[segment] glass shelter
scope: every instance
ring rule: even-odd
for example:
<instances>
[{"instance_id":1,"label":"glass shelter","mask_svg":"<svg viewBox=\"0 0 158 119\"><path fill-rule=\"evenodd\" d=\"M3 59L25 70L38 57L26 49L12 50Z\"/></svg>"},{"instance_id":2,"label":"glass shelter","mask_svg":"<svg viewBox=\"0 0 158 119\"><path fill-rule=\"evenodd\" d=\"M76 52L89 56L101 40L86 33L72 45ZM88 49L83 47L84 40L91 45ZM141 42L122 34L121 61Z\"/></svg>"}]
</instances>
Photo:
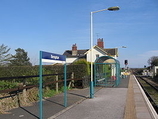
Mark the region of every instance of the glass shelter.
<instances>
[{"instance_id":1,"label":"glass shelter","mask_svg":"<svg viewBox=\"0 0 158 119\"><path fill-rule=\"evenodd\" d=\"M97 86L107 86L114 87L119 85L120 83L120 65L119 61L112 57L108 56L102 56L98 58L97 58L94 64L94 85Z\"/></svg>"}]
</instances>

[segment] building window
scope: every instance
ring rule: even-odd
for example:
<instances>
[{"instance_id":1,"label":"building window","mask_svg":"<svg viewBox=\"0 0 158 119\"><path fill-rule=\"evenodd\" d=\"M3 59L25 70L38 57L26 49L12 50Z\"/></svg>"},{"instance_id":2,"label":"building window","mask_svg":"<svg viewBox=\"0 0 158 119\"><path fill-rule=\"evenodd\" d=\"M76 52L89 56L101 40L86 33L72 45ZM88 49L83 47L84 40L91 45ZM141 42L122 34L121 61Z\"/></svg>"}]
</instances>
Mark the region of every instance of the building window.
<instances>
[{"instance_id":1,"label":"building window","mask_svg":"<svg viewBox=\"0 0 158 119\"><path fill-rule=\"evenodd\" d=\"M99 54L96 54L96 58L99 58Z\"/></svg>"}]
</instances>

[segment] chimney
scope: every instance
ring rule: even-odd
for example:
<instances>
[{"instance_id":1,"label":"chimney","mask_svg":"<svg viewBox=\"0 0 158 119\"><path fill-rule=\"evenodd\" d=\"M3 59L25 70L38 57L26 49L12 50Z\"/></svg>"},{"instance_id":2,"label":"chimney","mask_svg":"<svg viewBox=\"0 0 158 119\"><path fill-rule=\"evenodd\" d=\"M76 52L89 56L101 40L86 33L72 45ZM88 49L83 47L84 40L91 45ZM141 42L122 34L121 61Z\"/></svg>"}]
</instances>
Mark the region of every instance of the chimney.
<instances>
[{"instance_id":1,"label":"chimney","mask_svg":"<svg viewBox=\"0 0 158 119\"><path fill-rule=\"evenodd\" d=\"M98 40L97 38L97 46L100 46L98 47L104 48L104 45L103 38L99 38Z\"/></svg>"},{"instance_id":2,"label":"chimney","mask_svg":"<svg viewBox=\"0 0 158 119\"><path fill-rule=\"evenodd\" d=\"M77 54L77 48L76 44L73 44L72 47L72 56L76 56Z\"/></svg>"}]
</instances>

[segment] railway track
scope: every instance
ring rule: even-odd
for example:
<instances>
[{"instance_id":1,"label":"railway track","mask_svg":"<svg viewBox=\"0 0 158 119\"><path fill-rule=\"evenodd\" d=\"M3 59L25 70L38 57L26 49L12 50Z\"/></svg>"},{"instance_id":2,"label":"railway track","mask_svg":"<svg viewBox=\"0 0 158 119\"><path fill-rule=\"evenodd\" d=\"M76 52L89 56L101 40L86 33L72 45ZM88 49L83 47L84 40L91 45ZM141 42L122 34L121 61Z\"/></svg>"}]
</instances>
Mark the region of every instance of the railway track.
<instances>
[{"instance_id":1,"label":"railway track","mask_svg":"<svg viewBox=\"0 0 158 119\"><path fill-rule=\"evenodd\" d=\"M151 103L158 114L158 84L155 83L150 80L149 78L141 76L136 75L136 77L138 81L142 87L148 98Z\"/></svg>"}]
</instances>

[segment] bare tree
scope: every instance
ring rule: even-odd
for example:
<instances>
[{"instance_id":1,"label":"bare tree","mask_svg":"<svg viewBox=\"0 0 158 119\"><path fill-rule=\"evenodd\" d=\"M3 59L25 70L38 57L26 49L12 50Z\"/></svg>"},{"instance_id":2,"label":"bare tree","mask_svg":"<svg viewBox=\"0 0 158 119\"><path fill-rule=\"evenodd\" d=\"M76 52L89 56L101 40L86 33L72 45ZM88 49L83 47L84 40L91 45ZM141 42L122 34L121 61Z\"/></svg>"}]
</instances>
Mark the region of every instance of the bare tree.
<instances>
[{"instance_id":1,"label":"bare tree","mask_svg":"<svg viewBox=\"0 0 158 119\"><path fill-rule=\"evenodd\" d=\"M148 60L148 64L152 66L158 66L158 56L153 56Z\"/></svg>"},{"instance_id":2,"label":"bare tree","mask_svg":"<svg viewBox=\"0 0 158 119\"><path fill-rule=\"evenodd\" d=\"M3 43L0 47L0 66L4 66L7 65L11 57L11 54L7 53L10 51L10 47L9 49L7 45L6 47Z\"/></svg>"}]
</instances>

